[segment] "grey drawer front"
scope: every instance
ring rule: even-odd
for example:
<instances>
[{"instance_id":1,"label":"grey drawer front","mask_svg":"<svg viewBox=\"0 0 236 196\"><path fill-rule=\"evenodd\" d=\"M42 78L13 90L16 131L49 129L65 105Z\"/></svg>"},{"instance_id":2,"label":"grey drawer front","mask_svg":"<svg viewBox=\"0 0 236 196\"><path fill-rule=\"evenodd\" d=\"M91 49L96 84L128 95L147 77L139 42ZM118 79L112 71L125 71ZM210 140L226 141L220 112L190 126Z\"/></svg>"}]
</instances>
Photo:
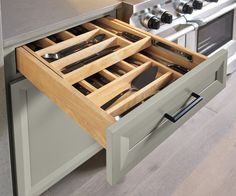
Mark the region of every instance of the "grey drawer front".
<instances>
[{"instance_id":1,"label":"grey drawer front","mask_svg":"<svg viewBox=\"0 0 236 196\"><path fill-rule=\"evenodd\" d=\"M107 133L107 179L110 184L114 184L123 176L136 165L186 121L199 110L210 100L225 87L227 58L227 51L222 50L176 81L144 103L119 121L108 128ZM190 95L194 92L198 94L204 99L200 102L175 123L169 121L164 118L165 113L172 115L176 113L185 105L190 103L194 99L190 99Z\"/></svg>"}]
</instances>

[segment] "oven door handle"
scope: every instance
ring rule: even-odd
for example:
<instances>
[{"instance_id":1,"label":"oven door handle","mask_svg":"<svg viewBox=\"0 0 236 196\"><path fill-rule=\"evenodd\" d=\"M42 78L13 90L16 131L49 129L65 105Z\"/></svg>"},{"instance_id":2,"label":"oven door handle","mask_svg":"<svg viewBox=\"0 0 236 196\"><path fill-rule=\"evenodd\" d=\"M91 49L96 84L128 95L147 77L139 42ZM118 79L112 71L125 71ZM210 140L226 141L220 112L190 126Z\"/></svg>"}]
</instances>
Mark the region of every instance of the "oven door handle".
<instances>
[{"instance_id":1,"label":"oven door handle","mask_svg":"<svg viewBox=\"0 0 236 196\"><path fill-rule=\"evenodd\" d=\"M191 25L189 25L189 26L177 32L176 32L173 34L166 37L164 38L170 41L174 41L183 36L189 33L190 33L190 32L195 30L195 27Z\"/></svg>"},{"instance_id":2,"label":"oven door handle","mask_svg":"<svg viewBox=\"0 0 236 196\"><path fill-rule=\"evenodd\" d=\"M222 9L214 14L213 14L208 17L203 19L189 20L188 21L188 22L192 22L197 23L199 27L205 26L207 24L211 21L227 13L236 8L236 3L233 4Z\"/></svg>"}]
</instances>

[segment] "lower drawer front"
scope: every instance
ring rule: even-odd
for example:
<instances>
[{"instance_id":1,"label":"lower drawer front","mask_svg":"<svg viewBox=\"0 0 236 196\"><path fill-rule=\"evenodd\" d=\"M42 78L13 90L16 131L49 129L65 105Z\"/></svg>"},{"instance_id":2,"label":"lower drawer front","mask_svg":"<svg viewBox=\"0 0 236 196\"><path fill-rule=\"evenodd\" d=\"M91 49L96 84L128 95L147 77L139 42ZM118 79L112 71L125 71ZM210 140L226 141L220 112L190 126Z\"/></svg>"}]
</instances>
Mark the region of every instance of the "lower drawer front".
<instances>
[{"instance_id":1,"label":"lower drawer front","mask_svg":"<svg viewBox=\"0 0 236 196\"><path fill-rule=\"evenodd\" d=\"M133 167L148 154L214 96L225 87L226 66L227 52L223 50L208 59L201 55L161 38L134 28L118 20L109 18L103 18L91 23L84 24L81 28L89 30L81 35L71 34L76 31L65 31L36 42L36 48L33 42L16 50L18 70L38 88L71 117L100 144L107 149L107 176L109 184L114 184ZM158 66L158 73L154 81L140 90L130 95L106 110L100 106L131 87L131 81L151 66ZM53 62L47 61L42 57L45 53L54 53L80 42L90 39L99 34L104 34L106 39L96 44L76 52ZM109 47L119 44L120 48L105 56L82 66L68 73L64 72L66 67ZM99 87L93 85L90 81L97 73L106 78L109 82ZM184 75L161 62L178 64L188 70ZM120 116L138 104L140 104L117 121L116 117ZM123 70L121 76L114 71L114 64L119 70ZM138 36L138 41L131 41ZM55 36L60 37L59 43ZM130 37L129 33L136 35ZM85 88L82 93L81 87ZM127 31L129 36L127 41Z\"/></svg>"},{"instance_id":2,"label":"lower drawer front","mask_svg":"<svg viewBox=\"0 0 236 196\"><path fill-rule=\"evenodd\" d=\"M226 61L226 51L221 51L200 65L189 73L149 100L134 111L118 122L109 127L107 131L107 179L110 184L114 184L131 169L167 138L179 127L185 122L225 87ZM180 114L184 107L186 109L182 117L173 122L165 118L166 114L172 115L176 114ZM195 93L200 96L198 97L191 98L191 93ZM194 107L187 107L192 105Z\"/></svg>"},{"instance_id":3,"label":"lower drawer front","mask_svg":"<svg viewBox=\"0 0 236 196\"><path fill-rule=\"evenodd\" d=\"M101 150L101 146L99 145L70 118L45 96L41 93L27 80L22 80L11 83L11 98L13 123L14 145L15 146L14 155L15 162L18 196L34 196L39 195L80 165L86 161L100 150Z\"/></svg>"}]
</instances>

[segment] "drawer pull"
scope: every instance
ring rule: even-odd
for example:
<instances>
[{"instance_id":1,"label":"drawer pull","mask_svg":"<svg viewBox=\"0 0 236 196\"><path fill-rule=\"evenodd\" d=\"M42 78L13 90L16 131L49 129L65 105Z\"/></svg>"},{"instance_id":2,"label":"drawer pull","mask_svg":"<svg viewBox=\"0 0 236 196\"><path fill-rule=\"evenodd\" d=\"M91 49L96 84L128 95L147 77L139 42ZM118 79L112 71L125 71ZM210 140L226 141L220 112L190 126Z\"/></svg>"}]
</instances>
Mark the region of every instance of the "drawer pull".
<instances>
[{"instance_id":1,"label":"drawer pull","mask_svg":"<svg viewBox=\"0 0 236 196\"><path fill-rule=\"evenodd\" d=\"M195 99L182 109L176 114L173 116L170 115L166 113L164 116L166 118L170 121L174 123L176 122L192 109L194 107L203 100L203 97L193 92L191 95L191 97L197 98Z\"/></svg>"}]
</instances>

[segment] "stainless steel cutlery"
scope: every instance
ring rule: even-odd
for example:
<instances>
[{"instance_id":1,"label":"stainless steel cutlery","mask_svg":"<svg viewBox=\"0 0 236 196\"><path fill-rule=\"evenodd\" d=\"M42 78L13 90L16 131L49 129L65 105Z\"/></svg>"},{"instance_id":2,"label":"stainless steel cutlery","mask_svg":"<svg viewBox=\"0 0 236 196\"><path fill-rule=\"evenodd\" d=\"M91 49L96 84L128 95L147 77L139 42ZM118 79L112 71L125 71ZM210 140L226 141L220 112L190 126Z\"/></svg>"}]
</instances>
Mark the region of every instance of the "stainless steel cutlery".
<instances>
[{"instance_id":1,"label":"stainless steel cutlery","mask_svg":"<svg viewBox=\"0 0 236 196\"><path fill-rule=\"evenodd\" d=\"M87 41L82 42L71 46L59 51L55 53L47 53L42 56L44 59L51 60L57 60L69 55L85 48L100 42L104 40L105 40L106 35L104 34L98 34L93 38Z\"/></svg>"},{"instance_id":2,"label":"stainless steel cutlery","mask_svg":"<svg viewBox=\"0 0 236 196\"><path fill-rule=\"evenodd\" d=\"M157 76L158 71L158 67L154 66L149 68L140 74L135 78L132 80L131 84L131 88L130 88L126 90L109 101L101 107L101 108L105 110L109 108L111 106L119 99L123 96L125 96L126 93L130 92L134 92L139 90L143 88L155 80Z\"/></svg>"},{"instance_id":3,"label":"stainless steel cutlery","mask_svg":"<svg viewBox=\"0 0 236 196\"><path fill-rule=\"evenodd\" d=\"M68 65L61 70L63 74L66 74L85 65L94 61L109 54L113 52L121 46L119 45L114 45L116 46L112 46L103 50L99 52L89 56L83 59L73 63L69 65Z\"/></svg>"}]
</instances>

